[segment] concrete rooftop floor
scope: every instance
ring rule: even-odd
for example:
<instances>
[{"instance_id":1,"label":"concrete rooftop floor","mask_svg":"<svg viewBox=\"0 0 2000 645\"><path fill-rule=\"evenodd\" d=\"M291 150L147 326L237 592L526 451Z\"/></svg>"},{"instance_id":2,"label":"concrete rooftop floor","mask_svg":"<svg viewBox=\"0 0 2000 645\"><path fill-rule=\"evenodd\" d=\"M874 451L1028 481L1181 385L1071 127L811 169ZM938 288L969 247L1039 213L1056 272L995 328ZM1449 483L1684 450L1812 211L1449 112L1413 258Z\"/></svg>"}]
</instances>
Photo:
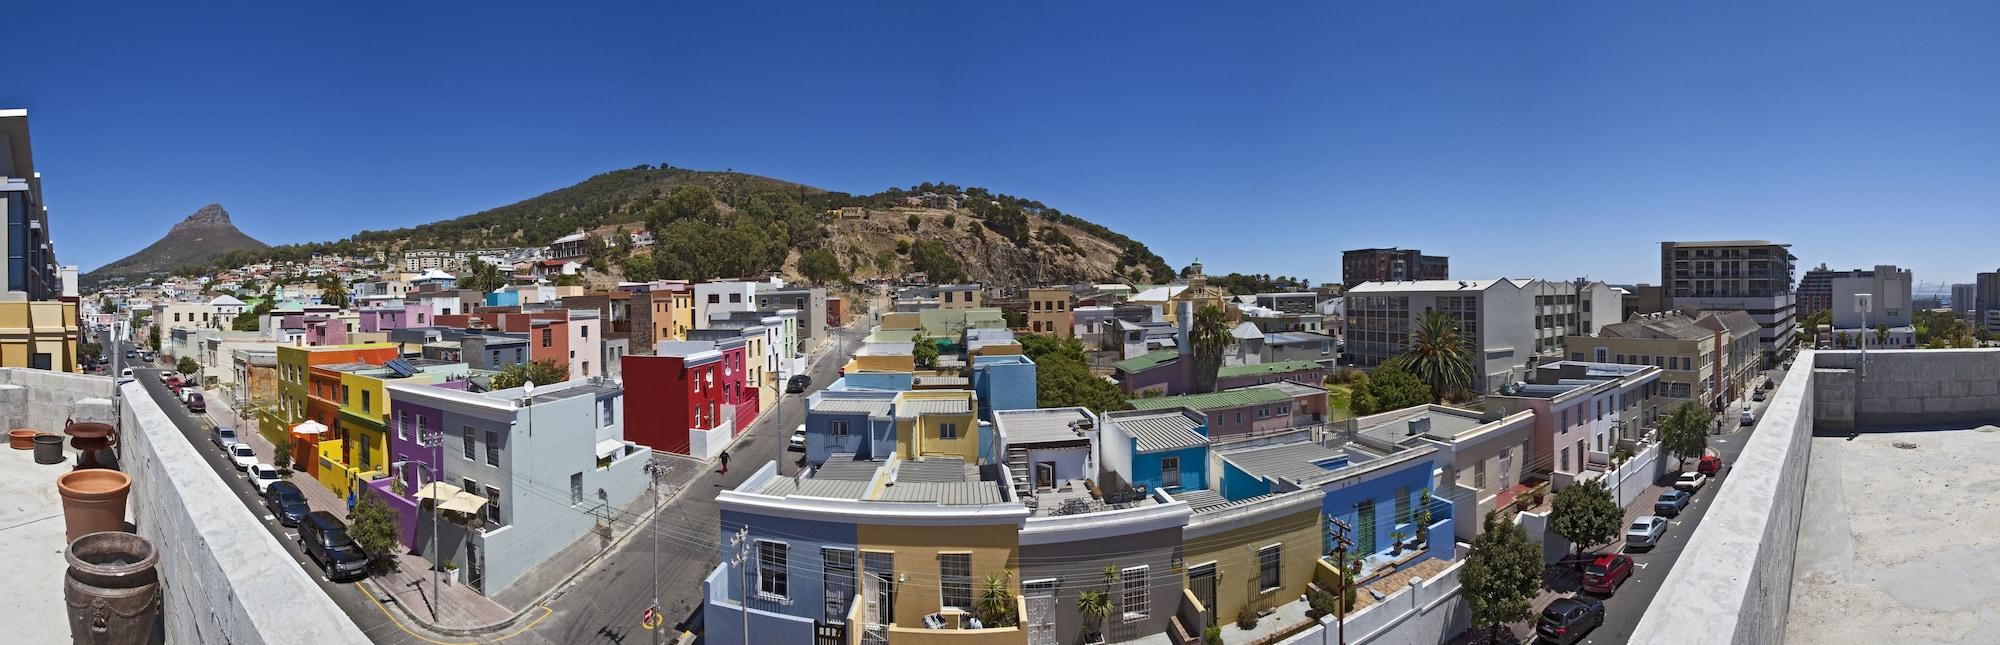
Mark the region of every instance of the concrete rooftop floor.
<instances>
[{"instance_id":1,"label":"concrete rooftop floor","mask_svg":"<svg viewBox=\"0 0 2000 645\"><path fill-rule=\"evenodd\" d=\"M0 553L7 553L6 570L0 577L7 587L18 590L10 594L7 616L9 642L27 643L57 643L70 641L63 596L66 562L63 550L67 547L61 501L55 481L58 476L71 470L70 463L44 465L35 463L31 451L0 447L0 542ZM73 461L74 453L65 446L66 453Z\"/></svg>"},{"instance_id":2,"label":"concrete rooftop floor","mask_svg":"<svg viewBox=\"0 0 2000 645\"><path fill-rule=\"evenodd\" d=\"M1956 427L1813 437L1785 640L1797 643L1992 643L2000 638L2000 426L1964 424Z\"/></svg>"}]
</instances>

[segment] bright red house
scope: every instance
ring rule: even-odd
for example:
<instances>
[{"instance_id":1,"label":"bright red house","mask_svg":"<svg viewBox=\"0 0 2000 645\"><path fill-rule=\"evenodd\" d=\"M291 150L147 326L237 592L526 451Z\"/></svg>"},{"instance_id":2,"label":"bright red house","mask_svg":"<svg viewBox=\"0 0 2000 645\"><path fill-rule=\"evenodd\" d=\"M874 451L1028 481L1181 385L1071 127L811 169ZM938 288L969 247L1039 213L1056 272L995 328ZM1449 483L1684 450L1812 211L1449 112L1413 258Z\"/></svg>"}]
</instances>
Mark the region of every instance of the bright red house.
<instances>
[{"instance_id":1,"label":"bright red house","mask_svg":"<svg viewBox=\"0 0 2000 645\"><path fill-rule=\"evenodd\" d=\"M758 412L758 393L745 388L744 344L703 341L660 342L655 355L628 355L620 357L627 402L626 438L657 450L708 458L723 450L731 439L754 420Z\"/></svg>"}]
</instances>

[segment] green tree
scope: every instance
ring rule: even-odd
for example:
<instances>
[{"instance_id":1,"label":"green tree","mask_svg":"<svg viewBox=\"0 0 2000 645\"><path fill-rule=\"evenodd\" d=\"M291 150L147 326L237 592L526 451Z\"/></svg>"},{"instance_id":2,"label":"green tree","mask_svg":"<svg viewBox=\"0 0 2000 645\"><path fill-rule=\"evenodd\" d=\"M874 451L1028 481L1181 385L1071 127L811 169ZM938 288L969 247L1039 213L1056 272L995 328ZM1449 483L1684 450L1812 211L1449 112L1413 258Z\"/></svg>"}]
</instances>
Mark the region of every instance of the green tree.
<instances>
[{"instance_id":1,"label":"green tree","mask_svg":"<svg viewBox=\"0 0 2000 645\"><path fill-rule=\"evenodd\" d=\"M920 332L913 340L913 359L916 367L926 369L935 368L939 355L939 350L934 339Z\"/></svg>"},{"instance_id":2,"label":"green tree","mask_svg":"<svg viewBox=\"0 0 2000 645\"><path fill-rule=\"evenodd\" d=\"M80 359L87 362L95 361L103 356L103 346L95 342L85 342L80 344L77 351Z\"/></svg>"},{"instance_id":3,"label":"green tree","mask_svg":"<svg viewBox=\"0 0 2000 645\"><path fill-rule=\"evenodd\" d=\"M1623 524L1623 512L1599 478L1569 486L1556 493L1550 518L1550 530L1572 542L1575 553L1580 554L1615 540Z\"/></svg>"},{"instance_id":4,"label":"green tree","mask_svg":"<svg viewBox=\"0 0 2000 645\"><path fill-rule=\"evenodd\" d=\"M466 272L457 279L456 284L459 288L488 292L498 289L507 285L508 281L496 266L486 262L475 261L471 270Z\"/></svg>"},{"instance_id":5,"label":"green tree","mask_svg":"<svg viewBox=\"0 0 2000 645\"><path fill-rule=\"evenodd\" d=\"M1887 345L1890 337L1890 327L1885 323L1878 323L1875 329L1876 338L1878 345Z\"/></svg>"},{"instance_id":6,"label":"green tree","mask_svg":"<svg viewBox=\"0 0 2000 645\"><path fill-rule=\"evenodd\" d=\"M321 303L338 307L344 308L351 304L346 283L338 277L328 274L318 282L321 289Z\"/></svg>"},{"instance_id":7,"label":"green tree","mask_svg":"<svg viewBox=\"0 0 2000 645\"><path fill-rule=\"evenodd\" d=\"M947 213L943 219L943 224L946 229L950 229L956 227L957 217L955 213Z\"/></svg>"},{"instance_id":8,"label":"green tree","mask_svg":"<svg viewBox=\"0 0 2000 645\"><path fill-rule=\"evenodd\" d=\"M372 493L363 494L348 514L350 537L368 557L371 573L382 574L393 572L400 568L396 552L400 549L399 538L399 515L396 510L386 505Z\"/></svg>"},{"instance_id":9,"label":"green tree","mask_svg":"<svg viewBox=\"0 0 2000 645\"><path fill-rule=\"evenodd\" d=\"M875 254L873 261L874 265L879 275L885 277L893 275L898 264L898 254L888 249L882 249Z\"/></svg>"},{"instance_id":10,"label":"green tree","mask_svg":"<svg viewBox=\"0 0 2000 645\"><path fill-rule=\"evenodd\" d=\"M932 284L949 284L962 282L967 279L967 273L959 259L943 244L935 240L924 239L917 242L909 251L914 270L925 274Z\"/></svg>"},{"instance_id":11,"label":"green tree","mask_svg":"<svg viewBox=\"0 0 2000 645\"><path fill-rule=\"evenodd\" d=\"M1352 386L1351 407L1357 417L1434 402L1434 394L1431 387L1407 371L1388 365L1383 365L1370 372L1367 378L1358 381Z\"/></svg>"},{"instance_id":12,"label":"green tree","mask_svg":"<svg viewBox=\"0 0 2000 645\"><path fill-rule=\"evenodd\" d=\"M153 325L148 328L148 347L157 351L160 347L161 333L159 325Z\"/></svg>"},{"instance_id":13,"label":"green tree","mask_svg":"<svg viewBox=\"0 0 2000 645\"><path fill-rule=\"evenodd\" d=\"M1044 408L1078 406L1098 413L1131 409L1130 405L1118 387L1093 373L1083 362L1064 358L1053 358L1047 361L1036 361L1037 406Z\"/></svg>"},{"instance_id":14,"label":"green tree","mask_svg":"<svg viewBox=\"0 0 2000 645\"><path fill-rule=\"evenodd\" d=\"M1075 338L1064 338L1043 334L1024 334L1017 336L1017 340L1022 346L1022 353L1030 360L1038 364L1056 360L1067 360L1083 363L1087 360L1085 351L1081 342Z\"/></svg>"},{"instance_id":15,"label":"green tree","mask_svg":"<svg viewBox=\"0 0 2000 645\"><path fill-rule=\"evenodd\" d=\"M191 357L183 356L178 358L176 364L176 371L184 375L192 375L201 371L201 365Z\"/></svg>"},{"instance_id":16,"label":"green tree","mask_svg":"<svg viewBox=\"0 0 2000 645\"><path fill-rule=\"evenodd\" d=\"M1660 422L1662 449L1684 462L1688 459L1700 457L1705 452L1707 434L1714 420L1713 414L1704 406L1694 401L1687 401L1674 406Z\"/></svg>"},{"instance_id":17,"label":"green tree","mask_svg":"<svg viewBox=\"0 0 2000 645\"><path fill-rule=\"evenodd\" d=\"M631 253L624 257L621 264L624 280L636 282L650 282L657 279L657 265L651 253Z\"/></svg>"},{"instance_id":18,"label":"green tree","mask_svg":"<svg viewBox=\"0 0 2000 645\"><path fill-rule=\"evenodd\" d=\"M1484 532L1473 541L1465 564L1460 574L1461 592L1472 610L1471 621L1474 626L1488 628L1490 642L1497 642L1500 625L1531 618L1531 601L1538 592L1543 564L1541 549L1529 539L1522 527L1490 511L1484 521Z\"/></svg>"},{"instance_id":19,"label":"green tree","mask_svg":"<svg viewBox=\"0 0 2000 645\"><path fill-rule=\"evenodd\" d=\"M1194 320L1190 322L1189 339L1193 351L1195 386L1197 392L1214 392L1217 374L1222 362L1223 354L1234 341L1230 328L1227 314L1220 305L1207 304L1194 311Z\"/></svg>"},{"instance_id":20,"label":"green tree","mask_svg":"<svg viewBox=\"0 0 2000 645\"><path fill-rule=\"evenodd\" d=\"M491 389L498 390L519 387L530 381L542 385L566 381L569 376L568 368L552 359L544 359L526 363L506 365L491 378Z\"/></svg>"},{"instance_id":21,"label":"green tree","mask_svg":"<svg viewBox=\"0 0 2000 645\"><path fill-rule=\"evenodd\" d=\"M846 275L838 258L832 253L824 249L816 249L802 254L798 264L799 271L812 283L824 285L845 279Z\"/></svg>"},{"instance_id":22,"label":"green tree","mask_svg":"<svg viewBox=\"0 0 2000 645\"><path fill-rule=\"evenodd\" d=\"M272 464L278 471L287 471L292 464L292 453L295 449L295 440L287 433L282 444L275 447Z\"/></svg>"},{"instance_id":23,"label":"green tree","mask_svg":"<svg viewBox=\"0 0 2000 645\"><path fill-rule=\"evenodd\" d=\"M1410 335L1409 350L1389 360L1388 365L1408 371L1430 387L1433 401L1441 401L1448 397L1457 396L1469 390L1473 380L1473 350L1469 337L1463 333L1461 321L1455 316L1434 308L1423 313Z\"/></svg>"},{"instance_id":24,"label":"green tree","mask_svg":"<svg viewBox=\"0 0 2000 645\"><path fill-rule=\"evenodd\" d=\"M913 232L917 231L920 227L922 222L921 216L915 213L910 213L907 218L907 224L909 229Z\"/></svg>"}]
</instances>

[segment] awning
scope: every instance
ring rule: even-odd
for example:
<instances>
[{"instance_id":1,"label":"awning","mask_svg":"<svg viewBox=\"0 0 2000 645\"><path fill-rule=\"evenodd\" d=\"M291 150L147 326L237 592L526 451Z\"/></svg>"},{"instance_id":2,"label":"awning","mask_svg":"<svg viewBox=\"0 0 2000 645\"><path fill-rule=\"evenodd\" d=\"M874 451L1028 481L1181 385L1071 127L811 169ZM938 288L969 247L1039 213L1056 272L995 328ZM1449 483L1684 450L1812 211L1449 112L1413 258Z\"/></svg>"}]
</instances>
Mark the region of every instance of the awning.
<instances>
[{"instance_id":1,"label":"awning","mask_svg":"<svg viewBox=\"0 0 2000 645\"><path fill-rule=\"evenodd\" d=\"M448 500L464 492L459 488L448 483L438 482L432 482L421 487L415 497L419 499Z\"/></svg>"},{"instance_id":2,"label":"awning","mask_svg":"<svg viewBox=\"0 0 2000 645\"><path fill-rule=\"evenodd\" d=\"M597 442L595 449L596 458L603 459L611 457L622 451L625 445L624 441L616 439L608 439Z\"/></svg>"},{"instance_id":3,"label":"awning","mask_svg":"<svg viewBox=\"0 0 2000 645\"><path fill-rule=\"evenodd\" d=\"M486 498L460 491L458 494L438 505L438 509L468 514L477 514L487 502Z\"/></svg>"},{"instance_id":4,"label":"awning","mask_svg":"<svg viewBox=\"0 0 2000 645\"><path fill-rule=\"evenodd\" d=\"M309 435L316 435L328 432L328 428L324 425L312 420L308 420L293 427L292 432L296 434Z\"/></svg>"}]
</instances>

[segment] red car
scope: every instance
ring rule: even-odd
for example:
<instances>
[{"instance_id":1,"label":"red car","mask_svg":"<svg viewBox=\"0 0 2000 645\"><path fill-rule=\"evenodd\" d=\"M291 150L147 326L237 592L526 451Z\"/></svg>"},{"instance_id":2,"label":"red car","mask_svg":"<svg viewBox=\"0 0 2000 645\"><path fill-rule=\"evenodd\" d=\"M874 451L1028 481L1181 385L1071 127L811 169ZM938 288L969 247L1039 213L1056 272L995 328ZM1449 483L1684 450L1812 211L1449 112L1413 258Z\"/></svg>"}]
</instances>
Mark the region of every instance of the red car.
<instances>
[{"instance_id":1,"label":"red car","mask_svg":"<svg viewBox=\"0 0 2000 645\"><path fill-rule=\"evenodd\" d=\"M1700 459L1697 470L1701 474L1707 476L1714 476L1722 469L1723 463L1719 456L1713 455L1705 455Z\"/></svg>"},{"instance_id":2,"label":"red car","mask_svg":"<svg viewBox=\"0 0 2000 645\"><path fill-rule=\"evenodd\" d=\"M1588 592L1609 595L1632 574L1633 559L1623 554L1606 554L1599 557L1586 567L1582 580L1582 589Z\"/></svg>"}]
</instances>

